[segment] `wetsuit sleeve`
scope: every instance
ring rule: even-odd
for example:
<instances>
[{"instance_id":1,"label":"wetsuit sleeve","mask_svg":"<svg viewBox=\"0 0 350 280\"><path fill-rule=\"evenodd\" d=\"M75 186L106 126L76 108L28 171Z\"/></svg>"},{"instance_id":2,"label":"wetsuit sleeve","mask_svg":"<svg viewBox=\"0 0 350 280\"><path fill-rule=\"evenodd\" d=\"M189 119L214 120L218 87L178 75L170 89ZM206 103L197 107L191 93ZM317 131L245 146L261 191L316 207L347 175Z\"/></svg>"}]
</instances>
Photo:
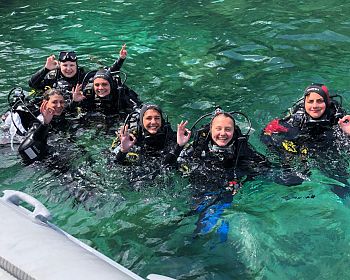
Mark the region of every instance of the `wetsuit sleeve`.
<instances>
[{"instance_id":1,"label":"wetsuit sleeve","mask_svg":"<svg viewBox=\"0 0 350 280\"><path fill-rule=\"evenodd\" d=\"M174 148L166 155L164 161L164 165L175 165L180 154L183 149L183 147L182 147L177 144L176 144Z\"/></svg>"},{"instance_id":2,"label":"wetsuit sleeve","mask_svg":"<svg viewBox=\"0 0 350 280\"><path fill-rule=\"evenodd\" d=\"M26 163L30 163L34 161L42 159L45 155L47 150L47 141L49 126L41 123L35 122L28 132L23 142L19 145L18 151L20 155Z\"/></svg>"},{"instance_id":3,"label":"wetsuit sleeve","mask_svg":"<svg viewBox=\"0 0 350 280\"><path fill-rule=\"evenodd\" d=\"M126 59L123 59L119 57L110 68L110 71L113 72L120 71L121 68L125 60Z\"/></svg>"},{"instance_id":4,"label":"wetsuit sleeve","mask_svg":"<svg viewBox=\"0 0 350 280\"><path fill-rule=\"evenodd\" d=\"M45 79L46 75L51 71L44 67L41 69L33 75L30 79L28 83L31 88L38 89L44 89L45 87L46 86L50 84L45 81Z\"/></svg>"},{"instance_id":5,"label":"wetsuit sleeve","mask_svg":"<svg viewBox=\"0 0 350 280\"><path fill-rule=\"evenodd\" d=\"M115 161L113 162L120 164L124 162L127 156L127 153L121 152L120 147L121 146L118 146L115 151L116 157L115 156Z\"/></svg>"}]
</instances>

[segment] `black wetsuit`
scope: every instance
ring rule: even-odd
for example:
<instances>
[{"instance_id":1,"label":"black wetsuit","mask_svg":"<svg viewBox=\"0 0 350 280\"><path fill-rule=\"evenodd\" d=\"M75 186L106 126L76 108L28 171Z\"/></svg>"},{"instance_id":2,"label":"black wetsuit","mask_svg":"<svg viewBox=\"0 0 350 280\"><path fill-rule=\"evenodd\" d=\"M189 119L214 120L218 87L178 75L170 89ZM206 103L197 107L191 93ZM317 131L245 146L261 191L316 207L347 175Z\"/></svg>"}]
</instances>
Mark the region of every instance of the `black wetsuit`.
<instances>
[{"instance_id":1,"label":"black wetsuit","mask_svg":"<svg viewBox=\"0 0 350 280\"><path fill-rule=\"evenodd\" d=\"M228 236L229 222L221 215L226 208L230 208L235 194L242 187L242 183L258 175L270 170L270 163L264 156L256 151L248 142L247 137L241 134L240 130L236 125L234 135L232 141L225 147L218 147L212 142L209 130L209 124L195 133L194 142L183 150L180 155L178 160L181 170L184 175L188 174L193 194L191 210L184 216L195 215L199 215L194 232L194 237L205 234L211 231L221 219L221 223L217 228L217 233L221 242L226 241Z\"/></svg>"},{"instance_id":2,"label":"black wetsuit","mask_svg":"<svg viewBox=\"0 0 350 280\"><path fill-rule=\"evenodd\" d=\"M116 115L120 115L125 118L127 114L132 111L135 104L140 105L141 103L136 92L124 85L121 88L117 85L113 85L111 88L111 92L108 96L104 97L98 97L93 90L91 95L87 96L87 98L80 102L73 102L73 106L81 108L82 112L89 113L93 113L98 112L103 114L106 116Z\"/></svg>"},{"instance_id":3,"label":"black wetsuit","mask_svg":"<svg viewBox=\"0 0 350 280\"><path fill-rule=\"evenodd\" d=\"M116 155L115 162L122 164L134 164L141 165L149 162L152 158L162 165L166 165L170 163L174 163L173 150L176 145L176 133L172 129L169 123L166 123L159 132L153 135L141 129L136 133L136 143L129 152L125 153L120 151L120 146L117 147L114 152Z\"/></svg>"},{"instance_id":4,"label":"black wetsuit","mask_svg":"<svg viewBox=\"0 0 350 280\"><path fill-rule=\"evenodd\" d=\"M234 136L230 144L224 148L216 146L212 141L209 132L209 126L198 132L199 138L194 140L193 144L184 149L180 154L179 161L183 168L187 169L192 179L193 179L203 186L203 182L211 182L209 188L218 188L225 187L231 180L238 180L244 177L252 177L261 173L270 166L269 161L261 154L256 151L248 142L247 137L242 135L239 128L236 125Z\"/></svg>"},{"instance_id":5,"label":"black wetsuit","mask_svg":"<svg viewBox=\"0 0 350 280\"><path fill-rule=\"evenodd\" d=\"M66 127L67 123L63 115L59 116L54 116L50 124L45 124L40 121L32 116L27 114L26 115L22 114L23 122L30 125L27 132L24 137L24 139L19 146L18 151L25 163L32 163L33 161L42 160L46 156L48 149L47 141L50 131L58 131L63 129L63 127Z\"/></svg>"},{"instance_id":6,"label":"black wetsuit","mask_svg":"<svg viewBox=\"0 0 350 280\"><path fill-rule=\"evenodd\" d=\"M128 186L133 190L139 190L147 187L151 183L153 187L157 185L158 180L162 181L160 187L164 187L164 180L167 176L169 169L174 162L172 151L176 144L176 133L171 128L170 124L166 123L158 133L153 136L140 128L139 132L134 132L136 136L137 140L134 146L126 153L120 152L120 145L113 151L114 157L114 163L120 165L114 167L124 174L123 178L127 178ZM172 161L170 162L169 157Z\"/></svg>"}]
</instances>

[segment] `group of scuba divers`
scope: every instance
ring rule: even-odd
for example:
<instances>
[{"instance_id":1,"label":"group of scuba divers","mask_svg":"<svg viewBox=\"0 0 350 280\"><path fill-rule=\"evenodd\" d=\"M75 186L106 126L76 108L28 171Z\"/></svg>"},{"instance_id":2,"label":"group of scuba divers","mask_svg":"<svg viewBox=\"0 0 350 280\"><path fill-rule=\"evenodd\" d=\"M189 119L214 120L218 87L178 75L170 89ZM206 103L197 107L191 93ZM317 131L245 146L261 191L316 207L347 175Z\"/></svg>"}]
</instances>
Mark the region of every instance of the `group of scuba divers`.
<instances>
[{"instance_id":1,"label":"group of scuba divers","mask_svg":"<svg viewBox=\"0 0 350 280\"><path fill-rule=\"evenodd\" d=\"M173 130L166 116L158 105L149 103L143 104L136 93L126 85L126 75L120 70L127 56L126 45L120 49L119 57L111 67L95 71L85 72L78 64L76 52L61 52L57 59L53 54L47 58L45 66L31 77L28 85L37 92L33 97L16 93L16 98L11 101L11 110L3 115L3 130L8 130L12 143L16 138L20 139L18 151L26 164L49 156L47 141L49 135L64 126L70 118L81 117L87 119L95 114L100 114L109 119L114 116L120 123L113 151L114 162L123 165L143 164L152 158L163 166L171 166L189 175L194 182L198 182L201 187L197 194L209 193L220 186L223 192L230 194L228 199L223 202L228 203L241 187L243 182L259 175L269 173L276 181L285 185L298 185L305 179L308 173L296 172L293 166L293 159L300 158L299 162L312 161L313 157L329 150L339 152L349 143L350 127L350 116L345 113L338 96L331 96L326 86L322 84L312 84L305 89L303 97L294 104L287 115L279 119L272 120L262 131L261 140L280 160L278 164L267 159L265 155L256 151L248 141L249 133L243 133L236 121L236 116L245 117L250 125L249 119L241 112L226 112L219 108L199 118L190 129L186 127L189 122L181 121L177 126L177 131ZM205 124L197 127L203 120L207 120ZM207 184L214 176L215 182ZM342 166L341 170L346 170L348 166ZM332 161L324 165L334 165ZM271 170L279 170L275 175ZM336 192L341 197L342 190ZM327 156L322 155L321 162Z\"/></svg>"}]
</instances>

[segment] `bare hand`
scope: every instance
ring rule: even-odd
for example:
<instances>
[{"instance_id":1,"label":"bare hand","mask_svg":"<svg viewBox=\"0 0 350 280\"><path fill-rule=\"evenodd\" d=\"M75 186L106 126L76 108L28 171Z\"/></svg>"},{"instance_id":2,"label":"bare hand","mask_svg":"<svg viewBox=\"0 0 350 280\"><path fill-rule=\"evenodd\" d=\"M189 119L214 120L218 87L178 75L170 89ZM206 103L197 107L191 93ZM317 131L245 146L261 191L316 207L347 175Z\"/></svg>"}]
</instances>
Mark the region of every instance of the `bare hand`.
<instances>
[{"instance_id":1,"label":"bare hand","mask_svg":"<svg viewBox=\"0 0 350 280\"><path fill-rule=\"evenodd\" d=\"M75 88L74 86L72 89L72 97L73 101L78 102L79 102L85 99L86 98L83 94L82 90L81 92L82 86L81 84L77 84Z\"/></svg>"},{"instance_id":2,"label":"bare hand","mask_svg":"<svg viewBox=\"0 0 350 280\"><path fill-rule=\"evenodd\" d=\"M338 123L343 132L349 135L350 135L350 115L347 115L343 117L344 118L339 119Z\"/></svg>"},{"instance_id":3,"label":"bare hand","mask_svg":"<svg viewBox=\"0 0 350 280\"><path fill-rule=\"evenodd\" d=\"M49 124L51 121L54 115L54 111L53 109L48 107L48 101L44 99L40 107L40 111L42 115L44 120L44 124Z\"/></svg>"},{"instance_id":4,"label":"bare hand","mask_svg":"<svg viewBox=\"0 0 350 280\"><path fill-rule=\"evenodd\" d=\"M54 70L58 68L59 66L59 64L57 60L56 60L54 55L52 55L48 57L46 61L45 68L51 71L52 70Z\"/></svg>"},{"instance_id":5,"label":"bare hand","mask_svg":"<svg viewBox=\"0 0 350 280\"><path fill-rule=\"evenodd\" d=\"M132 134L129 133L128 129L128 125L124 125L126 126L122 126L119 131L119 137L121 142L120 147L121 152L125 153L129 151L134 145L136 142L136 137Z\"/></svg>"},{"instance_id":6,"label":"bare hand","mask_svg":"<svg viewBox=\"0 0 350 280\"><path fill-rule=\"evenodd\" d=\"M127 56L126 44L123 44L122 48L121 49L119 55L120 53L120 58L125 59Z\"/></svg>"},{"instance_id":7,"label":"bare hand","mask_svg":"<svg viewBox=\"0 0 350 280\"><path fill-rule=\"evenodd\" d=\"M180 124L177 125L177 144L182 147L183 146L189 141L191 135L191 131L190 130L186 128L186 126L188 123L188 121L181 121Z\"/></svg>"}]
</instances>

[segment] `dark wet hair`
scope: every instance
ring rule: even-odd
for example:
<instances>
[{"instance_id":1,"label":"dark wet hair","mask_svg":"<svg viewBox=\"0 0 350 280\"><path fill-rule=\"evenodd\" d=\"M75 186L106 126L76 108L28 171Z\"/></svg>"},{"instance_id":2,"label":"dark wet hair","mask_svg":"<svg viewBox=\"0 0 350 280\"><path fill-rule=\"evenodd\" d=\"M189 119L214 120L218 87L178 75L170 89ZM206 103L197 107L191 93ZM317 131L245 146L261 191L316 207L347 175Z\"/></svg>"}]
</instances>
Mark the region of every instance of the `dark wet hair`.
<instances>
[{"instance_id":1,"label":"dark wet hair","mask_svg":"<svg viewBox=\"0 0 350 280\"><path fill-rule=\"evenodd\" d=\"M55 95L59 95L63 97L63 95L61 91L57 89L49 88L51 89L46 90L43 96L44 101L45 100L49 100L51 96Z\"/></svg>"}]
</instances>

